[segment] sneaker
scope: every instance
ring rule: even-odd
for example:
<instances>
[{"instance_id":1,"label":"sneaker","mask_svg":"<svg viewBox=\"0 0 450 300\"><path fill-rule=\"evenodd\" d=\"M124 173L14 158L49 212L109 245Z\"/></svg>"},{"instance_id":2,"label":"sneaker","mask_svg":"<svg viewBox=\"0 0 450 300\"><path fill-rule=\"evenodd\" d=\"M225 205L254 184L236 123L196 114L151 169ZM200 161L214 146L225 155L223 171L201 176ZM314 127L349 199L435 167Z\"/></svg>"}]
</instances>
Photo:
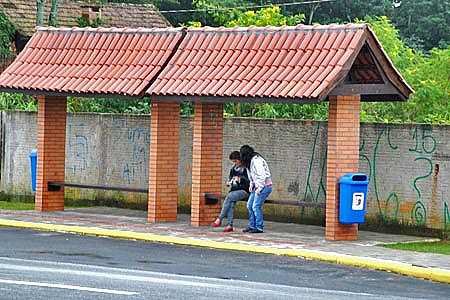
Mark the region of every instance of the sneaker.
<instances>
[{"instance_id":1,"label":"sneaker","mask_svg":"<svg viewBox=\"0 0 450 300\"><path fill-rule=\"evenodd\" d=\"M253 230L255 229L248 227L244 229L243 230L244 233L248 233L252 231Z\"/></svg>"},{"instance_id":2,"label":"sneaker","mask_svg":"<svg viewBox=\"0 0 450 300\"><path fill-rule=\"evenodd\" d=\"M265 231L258 229L254 228L256 229L252 229L248 232L251 233L262 233Z\"/></svg>"},{"instance_id":3,"label":"sneaker","mask_svg":"<svg viewBox=\"0 0 450 300\"><path fill-rule=\"evenodd\" d=\"M217 228L215 227L219 227L221 226L221 222L220 218L217 218L211 225L211 226Z\"/></svg>"},{"instance_id":4,"label":"sneaker","mask_svg":"<svg viewBox=\"0 0 450 300\"><path fill-rule=\"evenodd\" d=\"M225 227L223 231L224 232L233 232L233 226L229 225L225 226Z\"/></svg>"}]
</instances>

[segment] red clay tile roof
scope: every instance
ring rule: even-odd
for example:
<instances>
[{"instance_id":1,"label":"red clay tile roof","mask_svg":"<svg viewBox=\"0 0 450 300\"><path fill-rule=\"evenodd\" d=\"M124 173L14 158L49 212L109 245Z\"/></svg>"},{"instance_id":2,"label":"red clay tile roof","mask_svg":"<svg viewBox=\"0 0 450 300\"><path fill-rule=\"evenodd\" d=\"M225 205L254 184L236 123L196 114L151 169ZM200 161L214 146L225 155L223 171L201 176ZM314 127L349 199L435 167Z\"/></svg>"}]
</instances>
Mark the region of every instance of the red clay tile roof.
<instances>
[{"instance_id":1,"label":"red clay tile roof","mask_svg":"<svg viewBox=\"0 0 450 300\"><path fill-rule=\"evenodd\" d=\"M112 94L130 96L136 96L142 93L162 67L164 62L169 58L182 34L180 29L122 29L112 28L90 29L67 29L39 28L25 48L16 59L1 75L1 87L44 92L87 94Z\"/></svg>"},{"instance_id":2,"label":"red clay tile roof","mask_svg":"<svg viewBox=\"0 0 450 300\"><path fill-rule=\"evenodd\" d=\"M153 5L145 4L131 4L109 3L100 6L100 16L104 27L145 27L149 28L160 27L167 27L171 25L158 11ZM35 31L36 21L36 0L0 0L0 10L4 12L16 27L23 35L32 36ZM78 26L77 18L81 17L82 13L82 6L86 6L87 2L64 0L58 0L58 26L67 27ZM50 0L45 1L44 20L47 20L50 13Z\"/></svg>"},{"instance_id":3,"label":"red clay tile roof","mask_svg":"<svg viewBox=\"0 0 450 300\"><path fill-rule=\"evenodd\" d=\"M145 94L167 99L194 100L201 96L205 100L234 100L284 102L305 102L322 101L343 82L376 84L388 81L391 86L386 95L382 95L384 100L405 100L412 91L393 66L373 34L366 25L343 25L249 28L162 29L158 30L132 29L40 29L16 60L0 77L0 90L17 91L36 94L51 93L65 95L77 94L87 96L94 94L136 96L141 97ZM365 98L362 91L362 100L375 100L373 93Z\"/></svg>"},{"instance_id":4,"label":"red clay tile roof","mask_svg":"<svg viewBox=\"0 0 450 300\"><path fill-rule=\"evenodd\" d=\"M342 82L369 35L368 27L364 24L350 24L348 25L332 25L287 27L243 28L203 28L189 30L176 53L155 82L148 90L147 94L170 96L234 97L245 98L300 99L308 101L322 101L332 89Z\"/></svg>"}]
</instances>

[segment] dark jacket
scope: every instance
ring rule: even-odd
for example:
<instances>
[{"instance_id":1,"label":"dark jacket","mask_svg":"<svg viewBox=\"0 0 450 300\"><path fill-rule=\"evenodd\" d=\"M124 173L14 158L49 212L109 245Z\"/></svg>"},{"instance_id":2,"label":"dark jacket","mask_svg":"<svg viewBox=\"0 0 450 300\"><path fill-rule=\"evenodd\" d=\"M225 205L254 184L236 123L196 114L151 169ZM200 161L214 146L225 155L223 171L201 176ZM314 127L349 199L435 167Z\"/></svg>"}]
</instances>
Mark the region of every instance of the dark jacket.
<instances>
[{"instance_id":1,"label":"dark jacket","mask_svg":"<svg viewBox=\"0 0 450 300\"><path fill-rule=\"evenodd\" d=\"M249 193L249 187L250 181L245 167L242 166L240 167L233 166L230 170L229 177L230 189L230 193L231 191L244 190ZM235 180L231 180L236 177L239 179Z\"/></svg>"}]
</instances>

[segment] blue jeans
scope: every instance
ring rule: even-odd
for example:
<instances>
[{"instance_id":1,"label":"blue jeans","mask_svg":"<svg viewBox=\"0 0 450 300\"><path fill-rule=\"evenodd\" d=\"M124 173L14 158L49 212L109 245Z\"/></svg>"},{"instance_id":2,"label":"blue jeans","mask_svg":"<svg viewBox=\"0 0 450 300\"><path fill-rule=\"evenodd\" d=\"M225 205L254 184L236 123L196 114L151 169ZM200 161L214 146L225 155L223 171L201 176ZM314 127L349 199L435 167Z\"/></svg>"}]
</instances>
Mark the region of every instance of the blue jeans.
<instances>
[{"instance_id":1,"label":"blue jeans","mask_svg":"<svg viewBox=\"0 0 450 300\"><path fill-rule=\"evenodd\" d=\"M263 230L264 226L262 206L263 206L264 202L268 197L272 191L272 186L267 186L262 189L259 195L254 192L251 193L248 200L247 205L249 222L248 223L248 228L254 229Z\"/></svg>"},{"instance_id":2,"label":"blue jeans","mask_svg":"<svg viewBox=\"0 0 450 300\"><path fill-rule=\"evenodd\" d=\"M224 201L222 209L220 214L219 217L221 221L226 217L228 221L227 225L233 226L233 213L236 202L245 199L248 195L247 191L242 190L236 190L238 191L233 191L229 192Z\"/></svg>"}]
</instances>

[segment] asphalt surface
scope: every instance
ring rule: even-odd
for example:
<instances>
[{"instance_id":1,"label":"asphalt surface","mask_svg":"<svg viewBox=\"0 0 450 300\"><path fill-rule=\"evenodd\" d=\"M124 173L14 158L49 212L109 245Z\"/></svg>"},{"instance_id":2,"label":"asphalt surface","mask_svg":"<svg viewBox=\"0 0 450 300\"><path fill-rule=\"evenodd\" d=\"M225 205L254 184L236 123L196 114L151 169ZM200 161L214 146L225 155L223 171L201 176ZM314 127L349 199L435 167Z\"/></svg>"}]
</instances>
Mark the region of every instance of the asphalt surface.
<instances>
[{"instance_id":1,"label":"asphalt surface","mask_svg":"<svg viewBox=\"0 0 450 300\"><path fill-rule=\"evenodd\" d=\"M186 247L63 234L0 227L0 299L220 299L400 299L450 299L450 285L436 283L383 272L366 270L293 258Z\"/></svg>"}]
</instances>

